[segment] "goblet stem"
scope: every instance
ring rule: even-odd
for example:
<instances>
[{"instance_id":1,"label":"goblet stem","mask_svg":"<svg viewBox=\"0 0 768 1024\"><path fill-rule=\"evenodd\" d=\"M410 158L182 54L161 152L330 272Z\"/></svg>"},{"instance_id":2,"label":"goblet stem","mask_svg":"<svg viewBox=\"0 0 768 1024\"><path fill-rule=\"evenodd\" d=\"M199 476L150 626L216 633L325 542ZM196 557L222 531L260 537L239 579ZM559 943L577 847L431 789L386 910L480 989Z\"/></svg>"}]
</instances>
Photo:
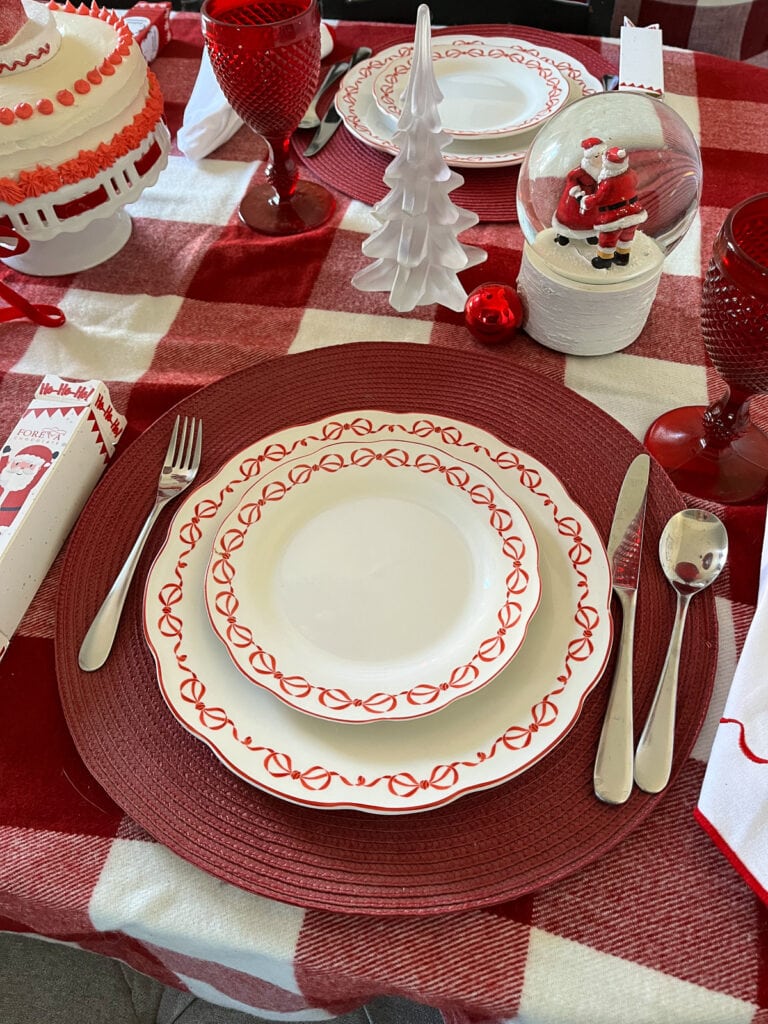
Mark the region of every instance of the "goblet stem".
<instances>
[{"instance_id":1,"label":"goblet stem","mask_svg":"<svg viewBox=\"0 0 768 1024\"><path fill-rule=\"evenodd\" d=\"M768 435L749 418L751 397L768 391L768 192L742 201L729 212L717 235L702 289L702 330L705 352L727 387L723 395L708 406L685 406L666 412L652 423L645 436L645 445L681 490L705 499L728 504L763 503L768 493Z\"/></svg>"},{"instance_id":2,"label":"goblet stem","mask_svg":"<svg viewBox=\"0 0 768 1024\"><path fill-rule=\"evenodd\" d=\"M275 137L264 137L270 149L270 158L265 173L266 179L274 188L280 203L286 203L291 201L296 191L299 174L297 166L292 156L291 135Z\"/></svg>"},{"instance_id":3,"label":"goblet stem","mask_svg":"<svg viewBox=\"0 0 768 1024\"><path fill-rule=\"evenodd\" d=\"M323 224L331 215L335 206L335 199L322 185L301 178L291 150L291 135L283 137L264 137L270 150L265 179L252 187L242 198L239 209L240 218L246 225L255 230L276 236L298 234Z\"/></svg>"},{"instance_id":4,"label":"goblet stem","mask_svg":"<svg viewBox=\"0 0 768 1024\"><path fill-rule=\"evenodd\" d=\"M761 503L768 494L768 436L748 418L749 395L734 389L709 406L685 406L668 411L652 423L645 436L645 445L681 490L705 499L727 504Z\"/></svg>"},{"instance_id":5,"label":"goblet stem","mask_svg":"<svg viewBox=\"0 0 768 1024\"><path fill-rule=\"evenodd\" d=\"M752 393L729 385L722 396L713 402L704 412L704 445L716 448L721 448L743 435L750 425L749 408Z\"/></svg>"}]
</instances>

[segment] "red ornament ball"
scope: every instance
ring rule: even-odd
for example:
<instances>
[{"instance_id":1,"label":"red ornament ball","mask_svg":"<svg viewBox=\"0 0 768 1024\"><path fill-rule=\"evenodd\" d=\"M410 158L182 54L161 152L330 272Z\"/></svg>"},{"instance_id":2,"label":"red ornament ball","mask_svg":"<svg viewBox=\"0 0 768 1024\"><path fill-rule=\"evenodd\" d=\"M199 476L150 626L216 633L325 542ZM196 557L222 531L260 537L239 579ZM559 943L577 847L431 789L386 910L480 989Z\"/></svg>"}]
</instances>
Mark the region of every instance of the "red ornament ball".
<instances>
[{"instance_id":1,"label":"red ornament ball","mask_svg":"<svg viewBox=\"0 0 768 1024\"><path fill-rule=\"evenodd\" d=\"M464 309L465 323L470 332L476 340L485 343L497 343L511 338L523 322L524 312L522 303L515 289L510 285L491 282L481 285L472 291L467 298Z\"/></svg>"}]
</instances>

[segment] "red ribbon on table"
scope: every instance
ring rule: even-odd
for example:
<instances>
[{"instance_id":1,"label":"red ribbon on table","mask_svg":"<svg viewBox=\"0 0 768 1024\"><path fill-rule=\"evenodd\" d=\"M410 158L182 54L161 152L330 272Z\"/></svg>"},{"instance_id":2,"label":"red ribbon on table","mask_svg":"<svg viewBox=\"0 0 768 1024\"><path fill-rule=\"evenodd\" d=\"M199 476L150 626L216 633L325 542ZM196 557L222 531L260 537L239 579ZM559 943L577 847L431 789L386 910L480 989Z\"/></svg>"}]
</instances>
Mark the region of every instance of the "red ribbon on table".
<instances>
[{"instance_id":1,"label":"red ribbon on table","mask_svg":"<svg viewBox=\"0 0 768 1024\"><path fill-rule=\"evenodd\" d=\"M55 306L31 303L4 282L0 281L0 298L8 302L9 306L0 310L0 322L26 318L42 326L55 327L63 325L66 320L64 313ZM0 259L20 255L29 249L29 242L11 227L0 224Z\"/></svg>"}]
</instances>

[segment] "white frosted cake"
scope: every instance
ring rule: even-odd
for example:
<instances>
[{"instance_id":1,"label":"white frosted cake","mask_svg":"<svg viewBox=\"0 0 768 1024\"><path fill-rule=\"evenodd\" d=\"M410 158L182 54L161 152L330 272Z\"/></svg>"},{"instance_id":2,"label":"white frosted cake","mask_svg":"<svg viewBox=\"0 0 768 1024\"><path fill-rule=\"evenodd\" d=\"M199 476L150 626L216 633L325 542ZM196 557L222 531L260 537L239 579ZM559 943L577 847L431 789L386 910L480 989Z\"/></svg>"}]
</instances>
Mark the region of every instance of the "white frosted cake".
<instances>
[{"instance_id":1,"label":"white frosted cake","mask_svg":"<svg viewBox=\"0 0 768 1024\"><path fill-rule=\"evenodd\" d=\"M68 222L109 203L119 193L152 183L146 176L156 177L167 158L167 130L162 121L163 101L160 89L126 23L112 11L97 6L44 4L38 0L0 0L0 223L6 223L32 237L50 237L52 229L75 230Z\"/></svg>"}]
</instances>

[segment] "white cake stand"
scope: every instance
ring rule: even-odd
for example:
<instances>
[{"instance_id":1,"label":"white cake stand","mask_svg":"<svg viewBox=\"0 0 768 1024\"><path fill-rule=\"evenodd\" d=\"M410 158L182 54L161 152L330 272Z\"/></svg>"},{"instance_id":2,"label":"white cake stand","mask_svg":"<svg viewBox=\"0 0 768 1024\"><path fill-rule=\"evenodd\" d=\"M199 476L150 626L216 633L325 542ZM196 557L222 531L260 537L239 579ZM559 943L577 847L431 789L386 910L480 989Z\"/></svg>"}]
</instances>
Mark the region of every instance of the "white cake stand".
<instances>
[{"instance_id":1,"label":"white cake stand","mask_svg":"<svg viewBox=\"0 0 768 1024\"><path fill-rule=\"evenodd\" d=\"M15 270L33 276L59 276L78 272L100 264L118 253L129 239L132 228L131 219L124 206L137 200L144 189L154 184L166 164L170 147L170 134L162 120L137 148L119 159L108 169L87 180L12 206L0 202L0 217L7 217L12 227L30 242L29 249L24 253L4 260L5 264ZM147 157L154 154L153 147L157 147L157 156L145 167ZM76 212L80 203L86 207L82 212Z\"/></svg>"}]
</instances>

